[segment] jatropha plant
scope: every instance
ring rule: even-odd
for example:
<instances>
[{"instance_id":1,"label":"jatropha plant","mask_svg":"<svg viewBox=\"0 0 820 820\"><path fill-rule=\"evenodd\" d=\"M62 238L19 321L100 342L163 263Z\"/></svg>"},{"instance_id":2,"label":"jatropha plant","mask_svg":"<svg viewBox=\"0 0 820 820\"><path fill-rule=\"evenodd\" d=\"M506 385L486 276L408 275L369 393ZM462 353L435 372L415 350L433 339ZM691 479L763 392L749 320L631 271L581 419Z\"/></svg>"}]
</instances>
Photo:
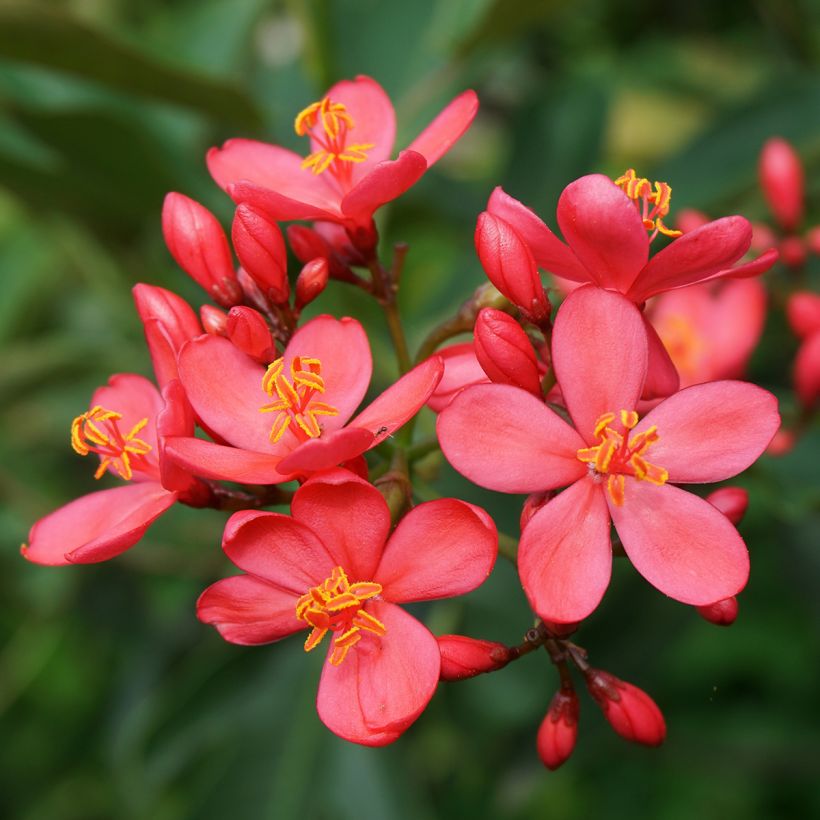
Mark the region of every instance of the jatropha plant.
<instances>
[{"instance_id":1,"label":"jatropha plant","mask_svg":"<svg viewBox=\"0 0 820 820\"><path fill-rule=\"evenodd\" d=\"M233 644L263 645L300 632L306 652L326 652L316 699L319 717L331 731L352 742L376 746L393 742L421 715L440 683L494 672L542 648L556 668L559 684L537 735L538 754L551 770L563 764L575 746L579 719L578 674L617 734L653 746L665 740L665 720L650 695L592 664L574 636L600 604L610 582L613 555L625 554L648 583L717 624L731 624L750 569L747 549L736 528L749 502L743 489L724 486L704 498L684 487L725 481L749 467L769 445L780 424L775 396L738 377L761 329L757 277L778 259L776 249L747 260L753 226L740 215L705 221L684 232L670 227L671 187L628 172L615 180L595 173L570 182L556 203L561 239L530 209L498 187L478 217L474 242L488 280L451 318L432 330L415 355L408 349L397 304L406 246L395 246L390 264L381 261L374 212L406 191L467 131L479 106L474 92L461 93L394 159L395 115L390 99L372 78L339 82L295 117L295 131L310 142L303 156L275 145L236 138L208 152L208 170L236 205L231 245L216 217L182 193L168 193L162 215L163 234L173 258L213 299L196 313L178 294L144 283L133 288L157 382L132 374L115 374L71 425L71 445L79 455L97 455L96 479L111 473L120 484L74 500L34 524L22 554L32 562L56 566L109 560L135 545L153 522L176 503L232 511L222 535L222 550L241 572L216 581L198 598L197 616ZM516 565L534 620L511 645L460 635L435 635L402 605L462 595L486 581L499 553ZM383 309L401 376L362 409L373 364L367 332L357 319L323 314L303 322L303 307L319 299L331 277L367 292ZM498 533L490 514L466 499L442 498L416 503L416 461L436 447L470 482L500 493L525 493L519 539ZM675 336L674 299L711 299L685 295L698 283L722 287L721 301L697 311L697 348ZM413 422L425 404L438 413L436 440L419 439ZM302 270L289 280L281 221ZM469 332L473 340L441 348L450 338ZM757 304L752 317L732 313ZM539 269L554 277L546 290Z\"/></svg>"}]
</instances>

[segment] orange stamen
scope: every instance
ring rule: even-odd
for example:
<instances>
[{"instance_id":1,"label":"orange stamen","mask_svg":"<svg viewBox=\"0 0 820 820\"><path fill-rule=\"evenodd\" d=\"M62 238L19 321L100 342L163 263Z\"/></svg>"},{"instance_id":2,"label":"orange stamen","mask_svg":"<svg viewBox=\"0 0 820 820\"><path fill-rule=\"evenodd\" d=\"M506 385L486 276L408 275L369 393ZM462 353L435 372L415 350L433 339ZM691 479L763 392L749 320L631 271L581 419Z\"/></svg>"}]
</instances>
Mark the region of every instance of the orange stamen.
<instances>
[{"instance_id":1,"label":"orange stamen","mask_svg":"<svg viewBox=\"0 0 820 820\"><path fill-rule=\"evenodd\" d=\"M638 178L635 170L630 168L621 176L613 181L617 184L635 204L640 214L645 228L651 232L650 241L660 233L672 238L680 236L683 232L667 228L663 223L662 219L669 214L672 190L667 183L657 181L653 184L648 178Z\"/></svg>"},{"instance_id":2,"label":"orange stamen","mask_svg":"<svg viewBox=\"0 0 820 820\"><path fill-rule=\"evenodd\" d=\"M145 469L144 457L153 447L136 435L148 424L148 418L144 418L134 425L128 433L123 435L117 423L123 418L121 414L96 405L90 410L74 419L71 426L71 447L79 454L85 456L92 452L100 456L101 462L93 477L99 480L110 466L122 479L131 480L134 469Z\"/></svg>"},{"instance_id":3,"label":"orange stamen","mask_svg":"<svg viewBox=\"0 0 820 820\"><path fill-rule=\"evenodd\" d=\"M342 663L351 647L361 640L363 629L381 637L386 634L386 626L363 608L366 600L374 598L381 594L383 586L374 582L358 582L350 584L342 566L336 566L326 580L317 586L311 588L297 600L295 610L297 619L303 620L312 627L304 646L306 652L313 650L329 630L336 634L330 658L331 665L338 665Z\"/></svg>"}]
</instances>

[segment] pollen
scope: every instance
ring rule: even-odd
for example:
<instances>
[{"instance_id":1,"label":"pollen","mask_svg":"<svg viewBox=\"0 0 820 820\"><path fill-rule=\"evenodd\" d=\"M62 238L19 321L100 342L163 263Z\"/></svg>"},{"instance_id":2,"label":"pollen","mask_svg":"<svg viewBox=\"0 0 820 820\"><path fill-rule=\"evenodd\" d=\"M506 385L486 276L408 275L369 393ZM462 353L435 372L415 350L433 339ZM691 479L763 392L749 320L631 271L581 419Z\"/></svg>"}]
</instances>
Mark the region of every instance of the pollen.
<instances>
[{"instance_id":1,"label":"pollen","mask_svg":"<svg viewBox=\"0 0 820 820\"><path fill-rule=\"evenodd\" d=\"M131 480L134 469L143 469L145 465L144 457L151 451L152 446L137 436L148 423L148 418L143 418L124 435L118 426L123 417L120 413L97 406L74 419L71 428L71 444L76 453L85 456L92 452L100 456L100 464L94 475L95 479L100 479L110 466L124 480Z\"/></svg>"},{"instance_id":2,"label":"pollen","mask_svg":"<svg viewBox=\"0 0 820 820\"><path fill-rule=\"evenodd\" d=\"M591 473L598 478L607 477L607 489L615 506L622 506L625 498L626 476L662 486L668 479L668 470L648 462L644 456L648 449L660 439L657 428L653 426L629 438L628 432L638 424L638 414L633 410L621 410L618 414L611 412L599 416L592 435L599 443L593 447L578 449L577 458L588 465ZM613 425L620 426L623 430L622 434Z\"/></svg>"},{"instance_id":3,"label":"pollen","mask_svg":"<svg viewBox=\"0 0 820 820\"><path fill-rule=\"evenodd\" d=\"M617 184L635 204L642 219L644 227L651 232L650 241L660 233L666 236L673 238L680 236L682 232L668 228L663 223L663 218L669 214L672 190L667 183L657 181L653 183L647 178L638 178L634 169L630 168L621 176L613 181Z\"/></svg>"},{"instance_id":4,"label":"pollen","mask_svg":"<svg viewBox=\"0 0 820 820\"><path fill-rule=\"evenodd\" d=\"M297 356L292 360L290 368L290 379L285 375L284 358L281 357L270 364L262 380L262 386L266 393L277 400L260 408L260 412L276 412L270 434L271 443L277 443L289 428L301 441L319 437L322 431L317 416L338 416L338 409L318 399L317 395L325 393L325 382L321 375L322 367L320 359Z\"/></svg>"},{"instance_id":5,"label":"pollen","mask_svg":"<svg viewBox=\"0 0 820 820\"><path fill-rule=\"evenodd\" d=\"M343 568L337 565L332 571L330 576L319 585L311 588L296 603L296 617L312 627L303 647L307 653L318 646L328 630L334 634L330 663L337 666L342 663L352 647L361 640L363 630L382 637L386 634L386 626L364 609L364 602L376 597L382 593L382 586L374 582L356 582L351 584Z\"/></svg>"}]
</instances>

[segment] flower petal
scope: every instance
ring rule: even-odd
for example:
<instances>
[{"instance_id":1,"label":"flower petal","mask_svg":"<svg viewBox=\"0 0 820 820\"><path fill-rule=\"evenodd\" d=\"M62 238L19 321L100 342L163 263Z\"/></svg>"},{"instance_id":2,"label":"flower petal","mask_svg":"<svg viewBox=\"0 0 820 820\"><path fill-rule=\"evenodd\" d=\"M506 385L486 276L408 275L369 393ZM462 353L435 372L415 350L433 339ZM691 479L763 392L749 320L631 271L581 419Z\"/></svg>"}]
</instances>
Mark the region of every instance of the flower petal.
<instances>
[{"instance_id":1,"label":"flower petal","mask_svg":"<svg viewBox=\"0 0 820 820\"><path fill-rule=\"evenodd\" d=\"M214 625L225 640L242 645L255 645L273 642L305 628L306 624L296 618L295 609L298 596L294 593L248 575L238 575L217 581L205 590L197 601L197 616L201 622Z\"/></svg>"},{"instance_id":2,"label":"flower petal","mask_svg":"<svg viewBox=\"0 0 820 820\"><path fill-rule=\"evenodd\" d=\"M669 484L659 486L627 477L624 503L620 507L608 502L615 526L630 559L640 573L661 592L686 604L704 605L730 597L741 591L747 582L749 571L749 558L744 542L730 521L707 501Z\"/></svg>"},{"instance_id":3,"label":"flower petal","mask_svg":"<svg viewBox=\"0 0 820 820\"><path fill-rule=\"evenodd\" d=\"M428 168L438 161L469 128L478 110L478 97L474 91L466 90L452 100L410 144L407 148L425 157Z\"/></svg>"},{"instance_id":4,"label":"flower petal","mask_svg":"<svg viewBox=\"0 0 820 820\"><path fill-rule=\"evenodd\" d=\"M557 219L565 240L589 273L591 279L600 286L626 292L648 260L649 240L638 211L626 195L608 178L599 174L592 174L571 182L561 194L557 208ZM566 272L554 271L565 278Z\"/></svg>"},{"instance_id":5,"label":"flower petal","mask_svg":"<svg viewBox=\"0 0 820 820\"><path fill-rule=\"evenodd\" d=\"M325 546L312 529L286 515L269 512L244 510L236 513L228 520L223 536L222 546L229 559L242 570L299 596L329 577L333 568L337 565Z\"/></svg>"},{"instance_id":6,"label":"flower petal","mask_svg":"<svg viewBox=\"0 0 820 820\"><path fill-rule=\"evenodd\" d=\"M308 196L306 192L301 200L284 195L277 190L273 190L244 180L229 184L228 193L236 205L245 204L264 214L272 221L283 221L301 219L340 221L343 217L340 212L338 194L333 201L324 202L320 205L302 200ZM310 173L311 183L316 178ZM301 172L309 175L309 170Z\"/></svg>"},{"instance_id":7,"label":"flower petal","mask_svg":"<svg viewBox=\"0 0 820 820\"><path fill-rule=\"evenodd\" d=\"M177 500L177 494L166 490L157 482L144 481L95 492L78 498L41 519L33 525L29 534L29 544L22 547L21 552L26 559L35 563L54 566L72 563L92 563L107 560L125 551L139 541L151 523Z\"/></svg>"},{"instance_id":8,"label":"flower petal","mask_svg":"<svg viewBox=\"0 0 820 820\"><path fill-rule=\"evenodd\" d=\"M165 441L165 454L182 468L199 477L249 484L277 484L291 480L292 476L278 470L283 456L270 453L264 453L216 444L202 439L190 437L168 437Z\"/></svg>"},{"instance_id":9,"label":"flower petal","mask_svg":"<svg viewBox=\"0 0 820 820\"><path fill-rule=\"evenodd\" d=\"M504 492L527 493L564 486L584 475L588 469L576 457L577 450L586 444L573 429L541 401L522 389L506 385L489 384L469 387L457 395L438 417L437 433L445 456L455 469L480 486Z\"/></svg>"},{"instance_id":10,"label":"flower petal","mask_svg":"<svg viewBox=\"0 0 820 820\"><path fill-rule=\"evenodd\" d=\"M523 529L518 554L518 567L522 584L532 607L541 618L558 623L573 623L587 617L598 605L609 583L611 572L612 555L609 537L609 517L601 486L587 477L576 482L537 511Z\"/></svg>"},{"instance_id":11,"label":"flower petal","mask_svg":"<svg viewBox=\"0 0 820 820\"><path fill-rule=\"evenodd\" d=\"M620 294L585 285L572 292L559 309L555 322L552 343L553 366L569 412L580 434L588 444L593 444L593 431L597 420L603 413L634 409L642 389L647 368L647 341L643 318L635 306Z\"/></svg>"},{"instance_id":12,"label":"flower petal","mask_svg":"<svg viewBox=\"0 0 820 820\"><path fill-rule=\"evenodd\" d=\"M634 435L655 425L660 439L651 445L645 456L651 463L667 469L672 483L710 483L730 478L745 469L759 457L771 440L780 424L776 398L769 392L749 383L734 381L718 381L686 388L662 402L645 416L635 428Z\"/></svg>"},{"instance_id":13,"label":"flower petal","mask_svg":"<svg viewBox=\"0 0 820 820\"><path fill-rule=\"evenodd\" d=\"M373 446L374 436L369 430L349 426L339 430L335 430L322 434L319 438L311 439L299 445L277 465L277 469L285 475L306 475L337 466L364 453Z\"/></svg>"},{"instance_id":14,"label":"flower petal","mask_svg":"<svg viewBox=\"0 0 820 820\"><path fill-rule=\"evenodd\" d=\"M384 587L384 597L397 603L427 600L461 595L478 587L490 574L497 555L497 530L492 520L484 511L456 499L445 498L421 504L413 509L401 520L386 546L375 579Z\"/></svg>"},{"instance_id":15,"label":"flower petal","mask_svg":"<svg viewBox=\"0 0 820 820\"><path fill-rule=\"evenodd\" d=\"M422 624L399 607L385 601L369 601L366 610L383 623L387 630L385 636L379 637L366 632L340 665L324 664L317 699L317 708L320 719L333 732L346 740L370 746L381 746L394 741L415 721L427 705L436 689L440 670L440 654L436 640Z\"/></svg>"},{"instance_id":16,"label":"flower petal","mask_svg":"<svg viewBox=\"0 0 820 820\"><path fill-rule=\"evenodd\" d=\"M337 469L312 478L297 491L292 501L292 515L319 535L336 565L343 567L351 582L373 581L391 525L389 509L380 492L372 485L346 470Z\"/></svg>"},{"instance_id":17,"label":"flower petal","mask_svg":"<svg viewBox=\"0 0 820 820\"><path fill-rule=\"evenodd\" d=\"M642 395L642 399L652 399L666 397L677 391L680 386L680 377L674 363L654 327L644 316L644 326L647 336L648 350L647 373Z\"/></svg>"},{"instance_id":18,"label":"flower petal","mask_svg":"<svg viewBox=\"0 0 820 820\"><path fill-rule=\"evenodd\" d=\"M488 384L489 380L476 357L474 346L472 342L454 344L440 349L436 352L444 363L444 370L440 381L427 403L431 410L438 413L446 407L458 392L468 386L481 383Z\"/></svg>"}]
</instances>

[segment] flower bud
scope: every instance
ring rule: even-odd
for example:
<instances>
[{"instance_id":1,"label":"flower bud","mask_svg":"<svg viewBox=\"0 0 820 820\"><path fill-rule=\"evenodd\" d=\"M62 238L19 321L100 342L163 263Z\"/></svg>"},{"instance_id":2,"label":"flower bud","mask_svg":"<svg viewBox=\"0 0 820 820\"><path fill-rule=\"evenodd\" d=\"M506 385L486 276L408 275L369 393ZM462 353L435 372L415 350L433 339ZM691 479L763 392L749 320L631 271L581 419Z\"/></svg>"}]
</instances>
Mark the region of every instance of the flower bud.
<instances>
[{"instance_id":1,"label":"flower bud","mask_svg":"<svg viewBox=\"0 0 820 820\"><path fill-rule=\"evenodd\" d=\"M485 211L479 216L475 234L475 242L480 261L488 277L495 287L521 309L528 318L536 323L549 319L550 305L543 288L534 258L528 246L508 222Z\"/></svg>"},{"instance_id":2,"label":"flower bud","mask_svg":"<svg viewBox=\"0 0 820 820\"><path fill-rule=\"evenodd\" d=\"M474 639L459 635L444 635L437 638L441 655L441 664L440 679L446 681L462 680L502 668L510 661L510 653L508 647L499 643Z\"/></svg>"},{"instance_id":3,"label":"flower bud","mask_svg":"<svg viewBox=\"0 0 820 820\"><path fill-rule=\"evenodd\" d=\"M806 235L806 244L811 253L816 255L820 255L820 226L816 226L811 228Z\"/></svg>"},{"instance_id":4,"label":"flower bud","mask_svg":"<svg viewBox=\"0 0 820 820\"><path fill-rule=\"evenodd\" d=\"M778 248L782 262L788 267L795 269L800 268L805 264L807 256L807 248L802 238L795 236L786 236L780 243Z\"/></svg>"},{"instance_id":5,"label":"flower bud","mask_svg":"<svg viewBox=\"0 0 820 820\"><path fill-rule=\"evenodd\" d=\"M773 247L777 244L777 237L775 233L769 226L764 223L758 222L752 222L752 238L750 246L750 251L762 253Z\"/></svg>"},{"instance_id":6,"label":"flower bud","mask_svg":"<svg viewBox=\"0 0 820 820\"><path fill-rule=\"evenodd\" d=\"M539 756L546 767L551 770L559 768L570 756L576 744L579 714L579 701L574 689L562 688L553 697L546 715L540 726L537 737L537 749Z\"/></svg>"},{"instance_id":7,"label":"flower bud","mask_svg":"<svg viewBox=\"0 0 820 820\"><path fill-rule=\"evenodd\" d=\"M700 210L688 208L680 210L677 214L675 221L676 228L685 234L695 230L710 222L709 217Z\"/></svg>"},{"instance_id":8,"label":"flower bud","mask_svg":"<svg viewBox=\"0 0 820 820\"><path fill-rule=\"evenodd\" d=\"M765 451L769 455L777 457L785 455L792 451L796 442L796 436L793 431L781 427L775 434Z\"/></svg>"},{"instance_id":9,"label":"flower bud","mask_svg":"<svg viewBox=\"0 0 820 820\"><path fill-rule=\"evenodd\" d=\"M749 501L748 493L744 488L730 486L718 489L706 496L706 500L722 513L736 526L741 522L747 510Z\"/></svg>"},{"instance_id":10,"label":"flower bud","mask_svg":"<svg viewBox=\"0 0 820 820\"><path fill-rule=\"evenodd\" d=\"M237 278L244 296L244 301L260 310L265 311L268 309L268 301L262 291L250 275L240 266L237 271Z\"/></svg>"},{"instance_id":11,"label":"flower bud","mask_svg":"<svg viewBox=\"0 0 820 820\"><path fill-rule=\"evenodd\" d=\"M588 690L603 711L604 715L614 730L625 739L651 746L660 745L665 738L666 728L663 716L655 702L642 690L602 670L589 669L585 674Z\"/></svg>"},{"instance_id":12,"label":"flower bud","mask_svg":"<svg viewBox=\"0 0 820 820\"><path fill-rule=\"evenodd\" d=\"M204 329L206 333L217 336L227 336L227 314L223 311L210 305L202 305L200 308L200 318Z\"/></svg>"},{"instance_id":13,"label":"flower bud","mask_svg":"<svg viewBox=\"0 0 820 820\"><path fill-rule=\"evenodd\" d=\"M288 301L290 290L287 274L287 261L285 244L279 226L262 212L243 202L236 208L232 228L232 239L235 251L243 268L274 304L282 304Z\"/></svg>"},{"instance_id":14,"label":"flower bud","mask_svg":"<svg viewBox=\"0 0 820 820\"><path fill-rule=\"evenodd\" d=\"M541 392L537 361L531 342L519 324L507 314L497 310L485 308L478 315L474 329L475 341L475 354L483 370L493 382L512 385L524 389L540 398Z\"/></svg>"},{"instance_id":15,"label":"flower bud","mask_svg":"<svg viewBox=\"0 0 820 820\"><path fill-rule=\"evenodd\" d=\"M275 344L267 323L262 315L252 308L244 306L238 306L231 309L227 317L226 330L227 336L236 347L255 360L263 364L268 364L276 359L276 353Z\"/></svg>"},{"instance_id":16,"label":"flower bud","mask_svg":"<svg viewBox=\"0 0 820 820\"><path fill-rule=\"evenodd\" d=\"M720 626L730 626L737 618L739 606L736 597L733 596L709 605L697 606L696 610L701 617L714 624Z\"/></svg>"},{"instance_id":17,"label":"flower bud","mask_svg":"<svg viewBox=\"0 0 820 820\"><path fill-rule=\"evenodd\" d=\"M226 308L242 302L242 294L234 271L232 258L226 235L215 216L207 209L195 201L181 194L173 192L166 195L163 206L162 217L163 232L166 244L177 264L197 282L216 302Z\"/></svg>"},{"instance_id":18,"label":"flower bud","mask_svg":"<svg viewBox=\"0 0 820 820\"><path fill-rule=\"evenodd\" d=\"M804 188L803 168L799 158L791 144L782 138L776 137L766 141L761 153L759 165L760 183L765 197L773 214L784 230L793 231L802 219Z\"/></svg>"},{"instance_id":19,"label":"flower bud","mask_svg":"<svg viewBox=\"0 0 820 820\"><path fill-rule=\"evenodd\" d=\"M330 258L332 250L328 242L313 228L297 224L291 224L286 228L288 241L294 254L299 261L304 264L317 258Z\"/></svg>"},{"instance_id":20,"label":"flower bud","mask_svg":"<svg viewBox=\"0 0 820 820\"><path fill-rule=\"evenodd\" d=\"M804 341L799 349L795 359L793 376L795 389L799 400L806 410L812 410L820 395L820 331L812 334Z\"/></svg>"},{"instance_id":21,"label":"flower bud","mask_svg":"<svg viewBox=\"0 0 820 820\"><path fill-rule=\"evenodd\" d=\"M807 291L799 291L792 294L788 300L786 310L789 323L795 334L800 338L804 338L820 330L820 295Z\"/></svg>"},{"instance_id":22,"label":"flower bud","mask_svg":"<svg viewBox=\"0 0 820 820\"><path fill-rule=\"evenodd\" d=\"M295 287L295 308L300 309L314 300L325 288L329 279L328 261L323 258L317 258L307 263L302 269L297 279Z\"/></svg>"}]
</instances>

